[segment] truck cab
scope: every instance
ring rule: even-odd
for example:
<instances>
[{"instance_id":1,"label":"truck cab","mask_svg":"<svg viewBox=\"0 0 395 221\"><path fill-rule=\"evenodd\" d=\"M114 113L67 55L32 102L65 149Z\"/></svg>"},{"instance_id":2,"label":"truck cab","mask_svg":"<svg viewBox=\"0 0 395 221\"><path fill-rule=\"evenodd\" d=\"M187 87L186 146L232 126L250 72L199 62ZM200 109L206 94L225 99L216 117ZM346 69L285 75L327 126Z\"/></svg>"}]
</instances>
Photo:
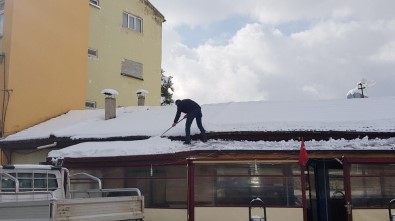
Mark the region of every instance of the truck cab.
<instances>
[{"instance_id":1,"label":"truck cab","mask_svg":"<svg viewBox=\"0 0 395 221\"><path fill-rule=\"evenodd\" d=\"M68 169L60 166L48 165L35 165L28 164L24 165L10 165L0 166L0 212L2 220L28 221L32 220L39 221L55 221L68 220L95 221L118 220L135 220L142 221L144 218L144 198L141 194L140 190L136 188L125 188L103 189L99 178L83 172L71 175ZM96 184L97 188L89 189L85 188L75 189L71 189L71 182L72 178L82 179L84 183L88 180L92 181Z\"/></svg>"},{"instance_id":2,"label":"truck cab","mask_svg":"<svg viewBox=\"0 0 395 221\"><path fill-rule=\"evenodd\" d=\"M68 194L70 194L70 186L67 177L69 177L69 172L66 168L51 166L53 165L31 165L27 164L25 165L10 165L0 166L0 193L0 201L3 202L21 200L42 200L54 198L61 199L69 198Z\"/></svg>"}]
</instances>

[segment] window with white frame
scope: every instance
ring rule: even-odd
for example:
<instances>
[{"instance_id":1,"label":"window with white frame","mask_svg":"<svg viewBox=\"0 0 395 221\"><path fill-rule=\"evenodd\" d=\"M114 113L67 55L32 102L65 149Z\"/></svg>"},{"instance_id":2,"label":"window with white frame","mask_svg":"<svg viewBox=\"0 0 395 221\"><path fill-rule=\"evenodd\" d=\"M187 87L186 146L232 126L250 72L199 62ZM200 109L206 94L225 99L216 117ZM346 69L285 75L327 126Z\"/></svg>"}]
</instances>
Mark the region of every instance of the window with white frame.
<instances>
[{"instance_id":1,"label":"window with white frame","mask_svg":"<svg viewBox=\"0 0 395 221\"><path fill-rule=\"evenodd\" d=\"M90 2L90 6L91 5L99 7L100 3L99 0L90 0L89 4Z\"/></svg>"},{"instance_id":2,"label":"window with white frame","mask_svg":"<svg viewBox=\"0 0 395 221\"><path fill-rule=\"evenodd\" d=\"M126 12L123 12L122 19L122 27L128 28L141 33L143 32L143 22L142 18L132 15Z\"/></svg>"}]
</instances>

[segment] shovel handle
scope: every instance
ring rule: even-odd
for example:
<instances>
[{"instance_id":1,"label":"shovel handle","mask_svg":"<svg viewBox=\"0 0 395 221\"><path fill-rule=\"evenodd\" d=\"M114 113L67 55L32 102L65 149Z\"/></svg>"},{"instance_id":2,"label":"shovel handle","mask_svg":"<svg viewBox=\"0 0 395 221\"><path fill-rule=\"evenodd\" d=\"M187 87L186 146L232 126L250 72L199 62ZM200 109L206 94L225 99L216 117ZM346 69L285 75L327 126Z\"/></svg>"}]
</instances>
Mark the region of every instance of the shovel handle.
<instances>
[{"instance_id":1,"label":"shovel handle","mask_svg":"<svg viewBox=\"0 0 395 221\"><path fill-rule=\"evenodd\" d=\"M172 128L175 126L173 126L169 128L164 132L162 134L160 137L161 137ZM183 120L188 116L186 114L182 119L175 123L177 124Z\"/></svg>"}]
</instances>

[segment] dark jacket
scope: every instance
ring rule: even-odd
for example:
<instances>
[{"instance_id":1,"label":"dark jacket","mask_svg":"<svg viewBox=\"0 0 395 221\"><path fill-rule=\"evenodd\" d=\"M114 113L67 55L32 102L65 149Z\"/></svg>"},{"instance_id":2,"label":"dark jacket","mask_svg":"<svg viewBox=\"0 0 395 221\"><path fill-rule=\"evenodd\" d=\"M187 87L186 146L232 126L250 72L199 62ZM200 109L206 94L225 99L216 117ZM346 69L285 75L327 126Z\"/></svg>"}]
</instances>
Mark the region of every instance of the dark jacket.
<instances>
[{"instance_id":1,"label":"dark jacket","mask_svg":"<svg viewBox=\"0 0 395 221\"><path fill-rule=\"evenodd\" d=\"M201 109L201 108L197 103L190 99L183 99L185 100L181 100L177 105L177 112L174 121L174 123L178 122L179 118L180 118L181 112L184 113L188 114L193 112L194 111L198 110L200 113Z\"/></svg>"}]
</instances>

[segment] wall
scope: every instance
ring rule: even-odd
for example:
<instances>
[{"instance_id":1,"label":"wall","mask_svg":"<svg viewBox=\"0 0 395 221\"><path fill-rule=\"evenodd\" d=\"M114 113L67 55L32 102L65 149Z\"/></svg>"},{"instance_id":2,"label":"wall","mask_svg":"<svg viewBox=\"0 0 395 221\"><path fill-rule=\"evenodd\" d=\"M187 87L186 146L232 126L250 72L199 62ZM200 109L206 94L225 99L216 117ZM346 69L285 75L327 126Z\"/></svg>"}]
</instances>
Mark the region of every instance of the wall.
<instances>
[{"instance_id":1,"label":"wall","mask_svg":"<svg viewBox=\"0 0 395 221\"><path fill-rule=\"evenodd\" d=\"M89 58L88 91L87 101L95 101L98 108L104 108L104 96L100 93L103 89L110 88L118 91L117 100L117 106L137 106L138 102L136 92L139 89L145 89L150 93L146 96L145 105L150 106L156 106L160 105L161 56L162 27L162 23L153 13L152 9L146 5L143 1L117 0L101 0L100 7L90 6L90 30L89 47L98 51L98 58ZM123 58L144 64L143 65L143 80L121 75L121 63ZM143 33L141 33L122 27L122 14L124 11L139 17L143 18Z\"/></svg>"},{"instance_id":2,"label":"wall","mask_svg":"<svg viewBox=\"0 0 395 221\"><path fill-rule=\"evenodd\" d=\"M353 221L376 221L389 220L389 215L388 210L382 209L353 209Z\"/></svg>"},{"instance_id":3,"label":"wall","mask_svg":"<svg viewBox=\"0 0 395 221\"><path fill-rule=\"evenodd\" d=\"M248 217L249 213L248 208L232 207L199 207L195 209L195 221L206 221L211 220L215 221L244 220L249 220ZM145 221L166 221L183 220L187 220L187 211L178 209L145 209ZM274 221L282 221L286 220L299 221L303 221L303 209L299 208L267 208L267 220ZM259 212L263 212L256 209L252 209L252 215L259 215L264 216Z\"/></svg>"},{"instance_id":4,"label":"wall","mask_svg":"<svg viewBox=\"0 0 395 221\"><path fill-rule=\"evenodd\" d=\"M10 91L9 103L5 102L0 107L6 109L6 117L4 135L11 134L67 112L73 109L84 109L84 102L86 97L88 32L88 15L89 5L87 1L20 0L5 0L4 35L2 39L2 48L6 56L6 71L1 78L7 77L5 88L2 84L1 88ZM7 95L2 93L3 97Z\"/></svg>"},{"instance_id":5,"label":"wall","mask_svg":"<svg viewBox=\"0 0 395 221\"><path fill-rule=\"evenodd\" d=\"M144 221L183 221L187 220L187 210L179 209L147 209L147 207L144 211L144 215L145 215ZM213 219L208 219L205 221L211 220Z\"/></svg>"},{"instance_id":6,"label":"wall","mask_svg":"<svg viewBox=\"0 0 395 221\"><path fill-rule=\"evenodd\" d=\"M44 149L40 150L24 150L14 151L10 154L9 152L7 156L11 158L11 162L3 162L3 164L38 164L41 162L46 162L47 157L50 150L51 149Z\"/></svg>"},{"instance_id":7,"label":"wall","mask_svg":"<svg viewBox=\"0 0 395 221\"><path fill-rule=\"evenodd\" d=\"M232 207L208 207L206 208L195 208L195 221L215 220L216 221L241 220L248 220L249 214L248 208ZM299 221L303 221L303 208L267 208L267 220L274 221L282 221L286 220ZM252 211L252 215L257 215L263 217L263 209L255 208Z\"/></svg>"}]
</instances>

